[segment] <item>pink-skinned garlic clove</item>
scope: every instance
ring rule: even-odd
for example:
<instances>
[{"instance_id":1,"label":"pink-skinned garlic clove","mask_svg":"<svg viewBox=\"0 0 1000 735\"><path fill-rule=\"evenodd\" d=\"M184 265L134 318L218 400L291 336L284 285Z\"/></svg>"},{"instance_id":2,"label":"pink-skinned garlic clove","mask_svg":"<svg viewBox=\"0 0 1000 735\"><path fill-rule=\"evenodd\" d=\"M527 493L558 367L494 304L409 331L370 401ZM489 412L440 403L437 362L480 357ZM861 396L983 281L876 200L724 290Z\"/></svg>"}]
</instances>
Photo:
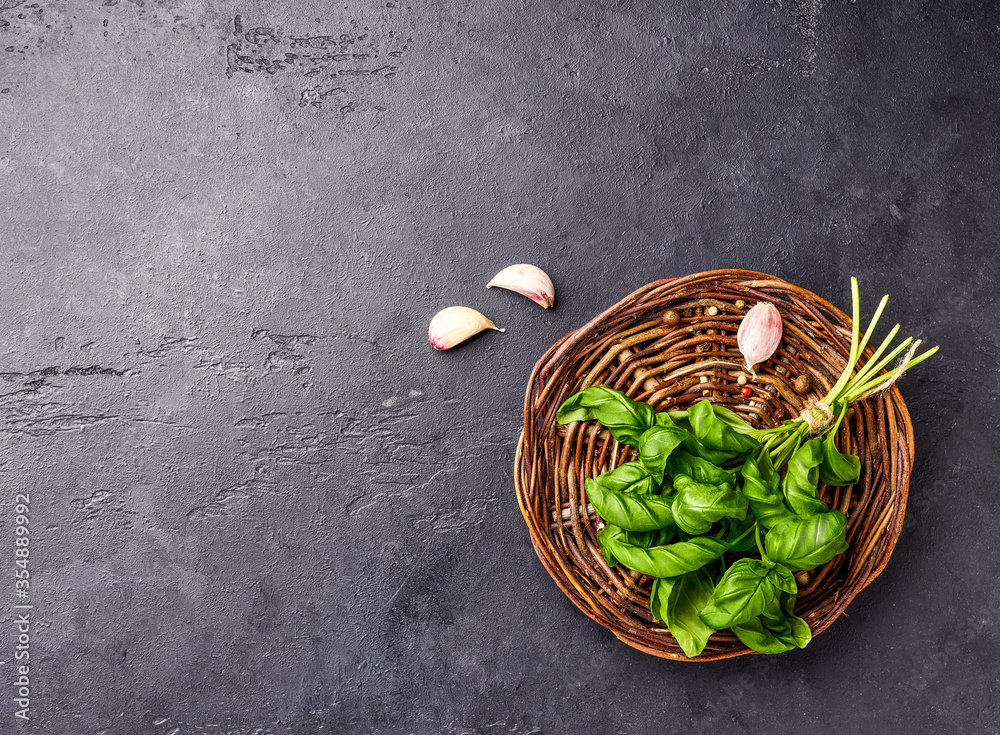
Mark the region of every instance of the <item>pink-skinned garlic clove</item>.
<instances>
[{"instance_id":1,"label":"pink-skinned garlic clove","mask_svg":"<svg viewBox=\"0 0 1000 735\"><path fill-rule=\"evenodd\" d=\"M515 264L503 269L495 275L487 285L487 289L496 286L517 292L533 300L544 308L548 308L554 305L554 286L549 276L542 269L530 264Z\"/></svg>"},{"instance_id":2,"label":"pink-skinned garlic clove","mask_svg":"<svg viewBox=\"0 0 1000 735\"><path fill-rule=\"evenodd\" d=\"M431 319L428 335L431 346L440 351L451 349L461 343L482 331L490 329L501 332L506 331L495 326L491 320L476 310L463 306L452 306L441 310Z\"/></svg>"},{"instance_id":3,"label":"pink-skinned garlic clove","mask_svg":"<svg viewBox=\"0 0 1000 735\"><path fill-rule=\"evenodd\" d=\"M756 380L755 366L772 357L781 342L783 331L782 320L777 308L772 303L760 302L749 310L741 322L737 334L737 345L745 360L745 366Z\"/></svg>"}]
</instances>

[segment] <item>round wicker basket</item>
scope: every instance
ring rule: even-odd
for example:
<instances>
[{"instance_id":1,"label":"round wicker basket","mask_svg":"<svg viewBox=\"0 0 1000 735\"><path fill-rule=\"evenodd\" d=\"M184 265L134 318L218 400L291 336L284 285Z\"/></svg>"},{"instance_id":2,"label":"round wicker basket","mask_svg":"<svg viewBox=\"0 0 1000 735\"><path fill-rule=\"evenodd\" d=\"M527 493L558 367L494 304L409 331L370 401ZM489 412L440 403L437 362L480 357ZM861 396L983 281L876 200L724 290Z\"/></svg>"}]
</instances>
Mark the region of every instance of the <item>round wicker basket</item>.
<instances>
[{"instance_id":1,"label":"round wicker basket","mask_svg":"<svg viewBox=\"0 0 1000 735\"><path fill-rule=\"evenodd\" d=\"M716 660L753 652L727 631L714 634L700 657L688 659L663 624L652 620L649 608L650 578L604 562L596 541L599 519L584 494L584 481L635 457L632 449L617 443L596 421L560 426L555 423L556 410L568 396L591 385L608 385L660 410L681 409L705 397L735 411L757 427L773 426L797 415L807 400L821 398L844 370L850 349L851 325L848 315L813 293L767 274L740 270L719 270L649 283L554 344L534 366L525 397L524 424L515 460L515 490L536 552L551 576L577 607L629 645L657 656L685 660ZM837 436L838 447L861 458L861 478L854 487L819 487L824 501L847 514L849 551L814 571L800 589L795 612L809 623L814 635L826 629L885 567L902 526L913 459L913 432L906 406L896 385L852 407ZM736 345L736 332L745 311L761 300L775 304L783 316L784 335L776 355L758 368L749 399L741 394L742 357Z\"/></svg>"}]
</instances>

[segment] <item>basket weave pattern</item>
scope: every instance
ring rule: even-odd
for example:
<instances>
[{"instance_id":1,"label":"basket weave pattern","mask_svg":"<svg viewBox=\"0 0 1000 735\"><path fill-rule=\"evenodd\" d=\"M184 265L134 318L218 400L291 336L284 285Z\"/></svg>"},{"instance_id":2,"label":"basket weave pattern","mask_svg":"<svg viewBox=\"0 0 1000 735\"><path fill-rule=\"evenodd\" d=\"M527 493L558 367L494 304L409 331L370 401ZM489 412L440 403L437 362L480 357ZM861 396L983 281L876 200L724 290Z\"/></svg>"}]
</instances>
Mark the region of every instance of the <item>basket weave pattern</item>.
<instances>
[{"instance_id":1,"label":"basket weave pattern","mask_svg":"<svg viewBox=\"0 0 1000 735\"><path fill-rule=\"evenodd\" d=\"M583 482L636 457L633 449L618 443L596 421L557 426L555 412L566 398L590 385L606 385L652 405L658 411L684 409L704 397L729 408L757 427L771 427L796 416L808 400L822 398L844 369L850 349L851 325L847 315L815 294L769 275L748 271L718 270L648 284L553 345L536 364L529 381L515 466L515 490L536 552L553 579L579 609L633 647L661 657L688 660L662 623L652 620L649 608L650 579L620 566L608 568L595 541L601 521L586 500ZM874 580L887 563L902 526L913 459L913 429L897 386L853 406L837 434L838 448L861 457L861 477L855 487L819 487L823 501L847 514L849 551L810 573L809 581L801 585L795 612L808 622L815 635L827 628L865 586ZM742 397L737 379L745 374L735 335L744 313L760 300L776 304L782 316L785 333L776 355L758 368L751 398ZM727 631L715 633L697 660L714 660L753 652ZM800 395L794 388L795 378L807 374L811 387Z\"/></svg>"}]
</instances>

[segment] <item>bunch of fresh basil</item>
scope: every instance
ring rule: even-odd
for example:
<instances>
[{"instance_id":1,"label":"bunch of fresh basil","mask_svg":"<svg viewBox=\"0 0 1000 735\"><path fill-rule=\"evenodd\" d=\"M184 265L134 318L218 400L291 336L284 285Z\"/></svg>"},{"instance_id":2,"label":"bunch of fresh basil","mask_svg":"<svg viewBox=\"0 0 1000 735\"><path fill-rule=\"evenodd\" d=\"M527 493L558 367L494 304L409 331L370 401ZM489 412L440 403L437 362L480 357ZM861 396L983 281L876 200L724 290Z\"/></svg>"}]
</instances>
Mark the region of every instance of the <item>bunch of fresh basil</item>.
<instances>
[{"instance_id":1,"label":"bunch of fresh basil","mask_svg":"<svg viewBox=\"0 0 1000 735\"><path fill-rule=\"evenodd\" d=\"M685 411L660 412L613 389L596 385L566 399L556 415L559 423L598 420L617 441L637 448L639 457L584 483L587 497L606 524L597 537L605 560L653 577L650 604L653 617L664 622L689 658L700 655L713 631L729 628L747 647L762 653L776 653L807 645L812 636L808 624L793 613L798 589L794 573L823 565L847 549L845 515L828 507L818 496L818 484L851 485L859 480L860 460L835 449L833 431L797 441L785 467L775 467L768 447L757 439L762 434L733 412L703 399Z\"/></svg>"}]
</instances>

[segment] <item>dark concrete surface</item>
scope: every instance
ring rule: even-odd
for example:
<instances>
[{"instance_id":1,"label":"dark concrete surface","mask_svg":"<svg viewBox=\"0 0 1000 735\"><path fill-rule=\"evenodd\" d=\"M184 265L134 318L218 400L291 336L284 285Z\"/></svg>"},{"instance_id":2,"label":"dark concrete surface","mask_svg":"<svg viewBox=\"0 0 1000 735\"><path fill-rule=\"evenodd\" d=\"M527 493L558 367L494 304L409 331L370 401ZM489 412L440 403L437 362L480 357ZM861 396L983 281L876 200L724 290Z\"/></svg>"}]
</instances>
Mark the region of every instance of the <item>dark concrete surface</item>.
<instances>
[{"instance_id":1,"label":"dark concrete surface","mask_svg":"<svg viewBox=\"0 0 1000 735\"><path fill-rule=\"evenodd\" d=\"M717 733L995 733L1000 732L998 502L998 92L1000 13L992 2L741 0L730 2L514 2L89 0L0 0L0 351L0 733L185 735L311 733L494 735ZM893 296L883 320L942 347L941 355L902 380L919 440L908 522L887 571L809 648L782 656L693 665L659 660L626 647L571 606L537 561L513 494L512 469L526 376L551 342L647 281L719 267L756 268L798 283L848 308L850 275L859 276L867 317L883 292ZM477 307L506 329L440 355L425 342L430 316L453 303ZM515 294L483 288L495 271L513 262L535 262L553 275L558 305L548 313ZM17 597L17 494L30 494L30 590ZM16 716L20 651L30 652L28 722ZM28 649L18 649L19 624L30 628Z\"/></svg>"}]
</instances>

